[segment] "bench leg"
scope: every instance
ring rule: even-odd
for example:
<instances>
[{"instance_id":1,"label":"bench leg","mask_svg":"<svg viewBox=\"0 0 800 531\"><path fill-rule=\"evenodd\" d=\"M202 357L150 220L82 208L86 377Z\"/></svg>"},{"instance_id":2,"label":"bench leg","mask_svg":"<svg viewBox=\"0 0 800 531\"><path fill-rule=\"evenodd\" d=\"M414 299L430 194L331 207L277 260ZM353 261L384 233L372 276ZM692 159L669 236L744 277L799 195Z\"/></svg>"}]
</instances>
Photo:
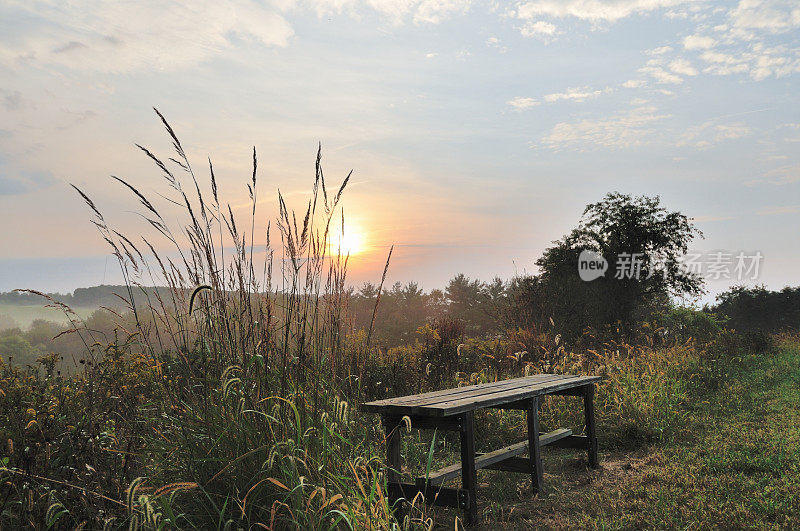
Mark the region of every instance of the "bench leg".
<instances>
[{"instance_id":1,"label":"bench leg","mask_svg":"<svg viewBox=\"0 0 800 531\"><path fill-rule=\"evenodd\" d=\"M462 424L460 436L461 440L461 451L462 481L463 487L468 493L468 500L466 501L465 516L465 524L469 526L477 523L477 506L476 497L477 477L475 463L474 418L473 411L469 411L462 414Z\"/></svg>"},{"instance_id":2,"label":"bench leg","mask_svg":"<svg viewBox=\"0 0 800 531\"><path fill-rule=\"evenodd\" d=\"M387 462L388 466L387 474L389 483L399 483L401 478L400 473L402 465L401 452L401 432L402 420L398 417L386 415L382 417L386 438Z\"/></svg>"},{"instance_id":3,"label":"bench leg","mask_svg":"<svg viewBox=\"0 0 800 531\"><path fill-rule=\"evenodd\" d=\"M386 436L387 468L387 480L390 497L390 502L396 502L397 498L404 496L400 487L401 481L402 460L401 453L401 439L402 421L401 417L386 415L382 415L382 421ZM396 503L393 510L395 518L402 524L407 511L407 507L405 503Z\"/></svg>"},{"instance_id":4,"label":"bench leg","mask_svg":"<svg viewBox=\"0 0 800 531\"><path fill-rule=\"evenodd\" d=\"M530 472L532 480L532 488L534 493L539 493L543 485L543 470L541 458L539 415L540 397L536 396L530 400L527 412L528 442L529 454Z\"/></svg>"},{"instance_id":5,"label":"bench leg","mask_svg":"<svg viewBox=\"0 0 800 531\"><path fill-rule=\"evenodd\" d=\"M595 388L594 384L584 385L583 392L586 430L587 438L587 446L589 466L592 468L599 468L598 453L598 442L596 436L596 430L594 408L594 402Z\"/></svg>"}]
</instances>

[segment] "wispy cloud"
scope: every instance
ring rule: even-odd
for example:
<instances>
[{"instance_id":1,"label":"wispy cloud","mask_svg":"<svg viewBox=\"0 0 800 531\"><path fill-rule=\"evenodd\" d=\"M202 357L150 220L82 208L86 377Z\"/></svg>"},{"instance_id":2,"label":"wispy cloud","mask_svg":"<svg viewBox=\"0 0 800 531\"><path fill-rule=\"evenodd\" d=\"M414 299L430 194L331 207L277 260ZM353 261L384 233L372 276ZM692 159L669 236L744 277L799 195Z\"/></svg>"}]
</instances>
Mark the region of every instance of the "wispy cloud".
<instances>
[{"instance_id":1,"label":"wispy cloud","mask_svg":"<svg viewBox=\"0 0 800 531\"><path fill-rule=\"evenodd\" d=\"M625 88L640 88L646 86L647 82L645 80L637 79L630 79L621 84Z\"/></svg>"},{"instance_id":2,"label":"wispy cloud","mask_svg":"<svg viewBox=\"0 0 800 531\"><path fill-rule=\"evenodd\" d=\"M52 186L56 181L49 172L33 171L18 171L12 172L8 167L0 169L0 196L7 195L20 195L29 193Z\"/></svg>"},{"instance_id":3,"label":"wispy cloud","mask_svg":"<svg viewBox=\"0 0 800 531\"><path fill-rule=\"evenodd\" d=\"M555 150L570 148L584 150L599 147L617 149L626 148L646 143L649 137L654 131L653 124L668 117L669 115L659 114L655 106L643 106L605 118L593 119L586 119L575 122L562 122L555 125L550 132L541 139L538 145Z\"/></svg>"},{"instance_id":4,"label":"wispy cloud","mask_svg":"<svg viewBox=\"0 0 800 531\"><path fill-rule=\"evenodd\" d=\"M601 95L601 94L611 92L610 88L603 90L593 90L588 87L584 87L580 88L569 88L565 91L560 93L553 93L545 95L543 99L549 103L556 102L562 100L569 100L577 102L583 102L589 99L595 98Z\"/></svg>"},{"instance_id":5,"label":"wispy cloud","mask_svg":"<svg viewBox=\"0 0 800 531\"><path fill-rule=\"evenodd\" d=\"M518 110L523 110L531 108L537 106L541 104L541 102L533 98L525 97L516 97L506 103Z\"/></svg>"},{"instance_id":6,"label":"wispy cloud","mask_svg":"<svg viewBox=\"0 0 800 531\"><path fill-rule=\"evenodd\" d=\"M673 48L670 46L662 46L647 51L646 53L649 55L662 55L673 51Z\"/></svg>"},{"instance_id":7,"label":"wispy cloud","mask_svg":"<svg viewBox=\"0 0 800 531\"><path fill-rule=\"evenodd\" d=\"M701 215L697 216L693 216L691 220L700 223L716 222L721 221L725 221L735 219L733 216L706 215L705 215Z\"/></svg>"},{"instance_id":8,"label":"wispy cloud","mask_svg":"<svg viewBox=\"0 0 800 531\"><path fill-rule=\"evenodd\" d=\"M614 90L609 87L602 90L595 90L588 87L578 87L574 88L569 88L562 92L546 94L541 99L547 103L555 103L561 101L585 102L585 101L596 98L605 93L610 93ZM543 104L539 99L528 97L517 97L506 102L507 104L519 110L528 109Z\"/></svg>"},{"instance_id":9,"label":"wispy cloud","mask_svg":"<svg viewBox=\"0 0 800 531\"><path fill-rule=\"evenodd\" d=\"M401 1L387 0L308 0L307 5L311 6L321 16L346 12L358 17L366 11L374 11L387 18L395 24L399 24L409 19L418 24L437 24L457 14L466 12L470 7L472 2L468 0L405 0ZM287 0L286 4L295 4L292 0Z\"/></svg>"},{"instance_id":10,"label":"wispy cloud","mask_svg":"<svg viewBox=\"0 0 800 531\"><path fill-rule=\"evenodd\" d=\"M54 0L41 0L33 2L4 4L0 9L0 18L17 19L24 17L29 26L24 34L0 36L0 63L10 67L27 62L64 66L72 69L122 72L143 69L154 70L179 68L199 63L232 47L234 39L250 40L269 46L286 46L294 31L281 13L282 6L277 2L268 2L221 0L198 9L193 1L179 0L167 3L155 1L127 2L97 2L90 6L80 3L65 3Z\"/></svg>"},{"instance_id":11,"label":"wispy cloud","mask_svg":"<svg viewBox=\"0 0 800 531\"><path fill-rule=\"evenodd\" d=\"M534 0L520 2L515 9L515 15L521 20L534 20L541 17L564 18L575 18L595 23L606 22L615 22L635 14L640 14L676 6L687 3L687 0L617 0L613 2L598 0Z\"/></svg>"},{"instance_id":12,"label":"wispy cloud","mask_svg":"<svg viewBox=\"0 0 800 531\"><path fill-rule=\"evenodd\" d=\"M795 1L789 0L743 0L729 13L732 27L745 33L754 30L766 31L772 33L782 33L800 27L800 9Z\"/></svg>"},{"instance_id":13,"label":"wispy cloud","mask_svg":"<svg viewBox=\"0 0 800 531\"><path fill-rule=\"evenodd\" d=\"M714 120L710 120L701 124L689 127L679 138L677 144L680 146L692 146L702 150L725 141L737 139L750 135L751 131L745 124L741 122L726 124L719 124Z\"/></svg>"},{"instance_id":14,"label":"wispy cloud","mask_svg":"<svg viewBox=\"0 0 800 531\"><path fill-rule=\"evenodd\" d=\"M770 184L780 186L788 185L800 182L800 164L790 164L775 168L766 172L760 177L749 181L745 183L749 186L753 186L761 184Z\"/></svg>"},{"instance_id":15,"label":"wispy cloud","mask_svg":"<svg viewBox=\"0 0 800 531\"><path fill-rule=\"evenodd\" d=\"M557 34L556 26L554 24L541 20L527 20L520 30L523 36L528 37L550 38Z\"/></svg>"},{"instance_id":16,"label":"wispy cloud","mask_svg":"<svg viewBox=\"0 0 800 531\"><path fill-rule=\"evenodd\" d=\"M783 215L799 213L800 211L800 206L781 206L779 207L773 207L767 208L760 210L757 214L761 216L768 216Z\"/></svg>"},{"instance_id":17,"label":"wispy cloud","mask_svg":"<svg viewBox=\"0 0 800 531\"><path fill-rule=\"evenodd\" d=\"M704 49L708 49L714 46L716 42L713 38L707 36L697 35L691 35L683 38L683 45L685 49L690 50Z\"/></svg>"},{"instance_id":18,"label":"wispy cloud","mask_svg":"<svg viewBox=\"0 0 800 531\"><path fill-rule=\"evenodd\" d=\"M680 76L666 70L659 66L646 66L639 69L638 72L651 76L659 84L678 84L683 83L684 79Z\"/></svg>"},{"instance_id":19,"label":"wispy cloud","mask_svg":"<svg viewBox=\"0 0 800 531\"><path fill-rule=\"evenodd\" d=\"M687 76L696 76L698 73L697 69L695 69L689 61L685 59L676 59L669 63L669 69L676 74Z\"/></svg>"}]
</instances>

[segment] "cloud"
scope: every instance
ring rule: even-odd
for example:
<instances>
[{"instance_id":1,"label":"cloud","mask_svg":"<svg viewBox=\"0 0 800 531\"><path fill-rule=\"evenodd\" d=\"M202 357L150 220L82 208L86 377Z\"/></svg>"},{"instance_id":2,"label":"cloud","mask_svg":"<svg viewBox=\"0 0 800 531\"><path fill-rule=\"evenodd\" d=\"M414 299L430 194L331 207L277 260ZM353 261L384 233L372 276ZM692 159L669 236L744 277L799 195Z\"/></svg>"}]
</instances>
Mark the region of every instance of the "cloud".
<instances>
[{"instance_id":1,"label":"cloud","mask_svg":"<svg viewBox=\"0 0 800 531\"><path fill-rule=\"evenodd\" d=\"M528 37L550 37L556 35L556 26L551 23L540 20L536 21L531 21L526 23L520 30L523 36Z\"/></svg>"},{"instance_id":2,"label":"cloud","mask_svg":"<svg viewBox=\"0 0 800 531\"><path fill-rule=\"evenodd\" d=\"M0 94L2 94L2 105L8 110L17 110L21 108L23 104L23 99L22 95L20 91L7 91L0 89Z\"/></svg>"},{"instance_id":3,"label":"cloud","mask_svg":"<svg viewBox=\"0 0 800 531\"><path fill-rule=\"evenodd\" d=\"M487 39L486 44L488 47L496 49L501 53L504 53L508 51L508 47L501 45L501 41L496 37L492 36Z\"/></svg>"},{"instance_id":4,"label":"cloud","mask_svg":"<svg viewBox=\"0 0 800 531\"><path fill-rule=\"evenodd\" d=\"M679 138L677 144L680 146L691 146L701 149L705 149L719 143L730 140L741 138L750 135L751 131L745 124L741 122L729 124L716 124L714 120L710 120L701 124L689 127L685 131Z\"/></svg>"},{"instance_id":5,"label":"cloud","mask_svg":"<svg viewBox=\"0 0 800 531\"><path fill-rule=\"evenodd\" d=\"M688 13L684 11L680 11L670 10L665 13L665 17L672 20L673 19L685 19L689 17Z\"/></svg>"},{"instance_id":6,"label":"cloud","mask_svg":"<svg viewBox=\"0 0 800 531\"><path fill-rule=\"evenodd\" d=\"M784 215L788 214L792 214L800 212L800 207L796 206L784 206L780 207L775 207L763 209L757 212L758 215L763 216Z\"/></svg>"},{"instance_id":7,"label":"cloud","mask_svg":"<svg viewBox=\"0 0 800 531\"><path fill-rule=\"evenodd\" d=\"M669 65L671 71L677 74L688 76L694 76L698 74L698 71L692 66L690 62L684 59L677 59L672 61Z\"/></svg>"},{"instance_id":8,"label":"cloud","mask_svg":"<svg viewBox=\"0 0 800 531\"><path fill-rule=\"evenodd\" d=\"M446 18L457 13L463 13L468 9L471 3L469 0L422 0L416 7L413 17L415 23L437 24ZM373 0L370 5L376 5ZM395 2L385 2L390 4Z\"/></svg>"},{"instance_id":9,"label":"cloud","mask_svg":"<svg viewBox=\"0 0 800 531\"><path fill-rule=\"evenodd\" d=\"M733 216L704 215L703 215L695 216L691 218L693 222L704 223L710 222L725 221L735 219Z\"/></svg>"},{"instance_id":10,"label":"cloud","mask_svg":"<svg viewBox=\"0 0 800 531\"><path fill-rule=\"evenodd\" d=\"M541 139L540 145L555 150L566 148L605 147L615 149L627 148L645 143L648 137L655 130L647 126L669 117L657 113L657 109L653 106L644 106L606 118L593 120L587 119L576 122L564 122L556 124L551 131Z\"/></svg>"},{"instance_id":11,"label":"cloud","mask_svg":"<svg viewBox=\"0 0 800 531\"><path fill-rule=\"evenodd\" d=\"M638 72L650 75L652 77L660 84L679 84L684 81L682 77L669 72L658 66L646 66L638 70Z\"/></svg>"},{"instance_id":12,"label":"cloud","mask_svg":"<svg viewBox=\"0 0 800 531\"><path fill-rule=\"evenodd\" d=\"M589 99L595 98L604 93L609 93L613 90L609 87L604 90L592 90L587 86L582 88L568 88L565 92L548 94L543 96L543 100L548 103L554 103L560 101L568 101L583 102ZM524 110L541 105L542 102L534 98L526 97L517 97L505 102L518 110Z\"/></svg>"},{"instance_id":13,"label":"cloud","mask_svg":"<svg viewBox=\"0 0 800 531\"><path fill-rule=\"evenodd\" d=\"M588 99L594 98L602 94L604 91L600 90L592 90L588 87L584 87L582 88L568 88L564 93L553 93L545 95L543 98L546 102L551 103L563 100L570 100L578 102L582 102ZM605 92L611 92L607 88Z\"/></svg>"},{"instance_id":14,"label":"cloud","mask_svg":"<svg viewBox=\"0 0 800 531\"><path fill-rule=\"evenodd\" d=\"M736 29L745 31L750 30L760 30L772 33L782 33L800 27L800 6L795 0L741 0L737 6L730 13L731 24Z\"/></svg>"},{"instance_id":15,"label":"cloud","mask_svg":"<svg viewBox=\"0 0 800 531\"><path fill-rule=\"evenodd\" d=\"M752 79L759 81L771 77L781 78L794 73L800 72L800 56L797 51L790 51L783 46L767 47L757 44L750 47L750 51L739 52L738 54L709 50L701 54L700 58L709 64L703 71L707 73L718 75L728 75L742 73L748 73Z\"/></svg>"},{"instance_id":16,"label":"cloud","mask_svg":"<svg viewBox=\"0 0 800 531\"><path fill-rule=\"evenodd\" d=\"M7 195L16 195L21 194L26 192L26 187L23 182L17 179L14 179L0 175L0 196Z\"/></svg>"},{"instance_id":17,"label":"cloud","mask_svg":"<svg viewBox=\"0 0 800 531\"><path fill-rule=\"evenodd\" d=\"M670 46L662 46L651 50L648 50L646 53L649 55L662 55L670 52L674 49Z\"/></svg>"},{"instance_id":18,"label":"cloud","mask_svg":"<svg viewBox=\"0 0 800 531\"><path fill-rule=\"evenodd\" d=\"M321 16L346 12L358 17L366 10L374 11L396 24L400 24L409 19L416 24L437 24L454 15L465 12L471 7L471 0L309 0L305 2ZM295 4L291 0L288 3Z\"/></svg>"},{"instance_id":19,"label":"cloud","mask_svg":"<svg viewBox=\"0 0 800 531\"><path fill-rule=\"evenodd\" d=\"M52 175L48 172L29 171L19 172L17 177L11 177L7 175L10 171L6 168L2 168L0 175L0 196L7 195L20 195L46 188L56 182Z\"/></svg>"},{"instance_id":20,"label":"cloud","mask_svg":"<svg viewBox=\"0 0 800 531\"><path fill-rule=\"evenodd\" d=\"M695 35L691 35L684 38L683 43L684 48L688 50L704 49L708 49L713 47L716 43L715 39L705 36Z\"/></svg>"},{"instance_id":21,"label":"cloud","mask_svg":"<svg viewBox=\"0 0 800 531\"><path fill-rule=\"evenodd\" d=\"M88 47L81 42L77 41L70 41L70 42L53 50L53 53L57 54L62 53L67 53L71 51L78 50Z\"/></svg>"},{"instance_id":22,"label":"cloud","mask_svg":"<svg viewBox=\"0 0 800 531\"><path fill-rule=\"evenodd\" d=\"M0 37L0 63L12 67L22 62L33 62L63 66L74 69L116 72L171 69L194 65L232 48L235 40L243 40L267 46L286 46L294 32L281 13L281 6L273 2L221 0L200 6L189 0L166 2L147 0L139 2L96 2L89 6L82 3L64 3L57 0L4 3L0 9L0 19L26 20L25 31L8 33Z\"/></svg>"},{"instance_id":23,"label":"cloud","mask_svg":"<svg viewBox=\"0 0 800 531\"><path fill-rule=\"evenodd\" d=\"M516 97L506 103L518 110L525 110L537 106L542 103L532 98Z\"/></svg>"},{"instance_id":24,"label":"cloud","mask_svg":"<svg viewBox=\"0 0 800 531\"><path fill-rule=\"evenodd\" d=\"M644 80L636 80L633 79L623 82L622 86L626 88L639 88L643 87L648 83Z\"/></svg>"},{"instance_id":25,"label":"cloud","mask_svg":"<svg viewBox=\"0 0 800 531\"><path fill-rule=\"evenodd\" d=\"M614 22L635 14L640 14L684 4L688 0L616 0L611 2L599 0L534 0L520 3L516 9L516 17L523 20L533 20L544 16L556 18L566 18L571 17L596 23L603 22Z\"/></svg>"},{"instance_id":26,"label":"cloud","mask_svg":"<svg viewBox=\"0 0 800 531\"><path fill-rule=\"evenodd\" d=\"M787 165L776 168L764 174L764 178L757 181L767 182L768 184L783 185L792 184L800 181L800 164L793 165Z\"/></svg>"}]
</instances>

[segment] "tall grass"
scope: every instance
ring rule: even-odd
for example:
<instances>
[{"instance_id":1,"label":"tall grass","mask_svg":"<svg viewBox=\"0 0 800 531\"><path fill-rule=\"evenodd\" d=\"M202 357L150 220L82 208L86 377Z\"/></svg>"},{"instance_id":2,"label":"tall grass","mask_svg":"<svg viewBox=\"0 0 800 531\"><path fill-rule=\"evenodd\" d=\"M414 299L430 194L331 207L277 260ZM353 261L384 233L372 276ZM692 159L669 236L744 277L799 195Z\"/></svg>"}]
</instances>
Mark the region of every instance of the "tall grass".
<instances>
[{"instance_id":1,"label":"tall grass","mask_svg":"<svg viewBox=\"0 0 800 531\"><path fill-rule=\"evenodd\" d=\"M174 130L157 110L175 151L169 158L138 146L161 173L169 193L157 202L122 177L112 179L137 202L142 223L139 237L116 230L86 191L75 188L91 211L92 221L116 258L127 283L115 337L105 337L65 305L49 298L74 324L67 332L85 344L79 375L61 376L56 352L40 358L40 369L7 366L0 357L0 527L169 528L401 528L433 526L431 516L416 499L407 518L397 521L386 498L382 460L384 435L376 418L357 412L364 398L386 397L544 372L602 374L597 399L600 433L604 444L631 447L679 436L684 428L684 406L704 375L715 375L731 343L721 336L704 351L691 340L657 348L608 342L586 352L569 352L552 330L510 329L485 338L465 338L465 323L444 316L419 328L415 342L384 350L372 346L373 329L381 325L378 307L388 266L387 259L367 330L350 330L346 282L349 256L330 252L333 227L346 224L340 203L350 176L329 191L318 150L310 196L299 211L291 208L279 191L273 220L260 212L257 152L254 148L246 185L249 201L243 216L222 199L212 163L208 162L208 181L200 180ZM454 457L458 446L449 434L413 435L403 449L409 460L430 468ZM491 411L479 423L479 439L491 449L505 444L525 426L514 412ZM543 423L581 428L581 409L554 397L544 402Z\"/></svg>"},{"instance_id":2,"label":"tall grass","mask_svg":"<svg viewBox=\"0 0 800 531\"><path fill-rule=\"evenodd\" d=\"M118 261L127 287L122 296L131 318L118 314L120 337L109 346L75 319L73 331L85 340L88 356L76 393L57 403L53 409L85 407L80 426L62 426L100 444L101 453L116 454L116 468L86 451L65 459L78 477L86 470L113 472L115 485L97 485L104 495L82 486L92 480L65 487L64 497L108 498L110 505L99 512L64 504L56 493L47 498L47 516L77 525L91 521L152 527L350 526L386 527L392 515L382 491L380 469L362 441L375 439L378 431L353 424L351 402L360 398L360 379L367 357L367 344L350 345L347 357L343 356L342 316L348 256L330 252L333 221L346 223L340 203L350 175L330 191L322 169L320 146L309 200L299 212L290 208L279 191L277 215L259 236L258 159L254 148L247 190L250 203L246 216L237 217L232 206L221 198L213 165L209 159L207 186L202 185L181 142L165 118L156 110L175 150L171 157L162 157L142 146L137 146L161 172L169 191L166 212L133 184L118 176L112 178L137 201L143 223L155 236L129 236L113 228L89 194L74 186L91 211L92 221ZM60 378L41 383L41 395L60 393L66 386ZM42 455L43 469L53 474L51 455ZM34 375L18 371L12 377L32 383ZM16 494L22 498L42 491L25 487ZM35 513L40 498L16 516ZM148 286L167 286L168 290L151 290ZM46 434L41 444L51 447ZM14 466L9 474L23 473Z\"/></svg>"}]
</instances>

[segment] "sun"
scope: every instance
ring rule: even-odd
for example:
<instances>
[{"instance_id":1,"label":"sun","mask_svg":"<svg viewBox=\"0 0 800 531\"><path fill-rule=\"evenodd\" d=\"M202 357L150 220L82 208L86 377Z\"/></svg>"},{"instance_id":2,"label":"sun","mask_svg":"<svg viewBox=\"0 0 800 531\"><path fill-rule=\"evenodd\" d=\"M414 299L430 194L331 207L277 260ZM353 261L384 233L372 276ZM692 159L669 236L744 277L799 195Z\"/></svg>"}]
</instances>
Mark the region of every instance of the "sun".
<instances>
[{"instance_id":1,"label":"sun","mask_svg":"<svg viewBox=\"0 0 800 531\"><path fill-rule=\"evenodd\" d=\"M345 228L344 234L338 230L331 239L330 248L332 254L340 254L344 256L348 255L352 256L361 253L365 250L366 240L364 234L355 227L350 226Z\"/></svg>"}]
</instances>

